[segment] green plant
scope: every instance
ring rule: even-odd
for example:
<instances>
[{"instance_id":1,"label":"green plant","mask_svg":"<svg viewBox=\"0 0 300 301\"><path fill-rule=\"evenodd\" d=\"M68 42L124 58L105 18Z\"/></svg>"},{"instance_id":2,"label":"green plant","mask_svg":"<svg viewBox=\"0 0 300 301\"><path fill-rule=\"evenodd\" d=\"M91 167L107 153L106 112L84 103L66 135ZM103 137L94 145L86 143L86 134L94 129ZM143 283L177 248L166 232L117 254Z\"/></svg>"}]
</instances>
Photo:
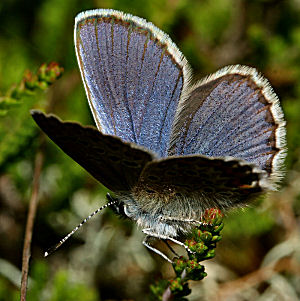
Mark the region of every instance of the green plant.
<instances>
[{"instance_id":1,"label":"green plant","mask_svg":"<svg viewBox=\"0 0 300 301\"><path fill-rule=\"evenodd\" d=\"M201 220L201 224L194 229L184 242L191 252L188 252L188 259L181 256L178 258L174 258L173 263L173 268L176 276L170 280L162 280L150 287L153 300L188 300L183 298L191 293L188 283L189 280L199 281L206 277L205 267L200 262L213 258L215 254L216 243L220 241L222 237L221 237L220 233L223 228L223 215L219 209L212 208L205 211Z\"/></svg>"}]
</instances>

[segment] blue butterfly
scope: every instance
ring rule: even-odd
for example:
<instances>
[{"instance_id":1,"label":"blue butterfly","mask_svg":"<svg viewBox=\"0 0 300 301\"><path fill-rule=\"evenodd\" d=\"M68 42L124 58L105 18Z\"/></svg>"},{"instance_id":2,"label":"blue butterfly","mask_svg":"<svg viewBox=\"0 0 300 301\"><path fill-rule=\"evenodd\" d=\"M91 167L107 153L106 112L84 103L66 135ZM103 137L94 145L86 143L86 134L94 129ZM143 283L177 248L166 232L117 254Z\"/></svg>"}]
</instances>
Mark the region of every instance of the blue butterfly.
<instances>
[{"instance_id":1,"label":"blue butterfly","mask_svg":"<svg viewBox=\"0 0 300 301\"><path fill-rule=\"evenodd\" d=\"M266 191L274 190L282 175L282 167L286 152L285 123L278 98L266 79L253 68L238 65L226 67L191 86L191 70L184 56L166 34L152 24L140 18L114 10L100 9L83 12L76 17L74 34L76 54L87 97L98 129L72 122L63 122L53 115L46 115L39 111L32 111L33 117L42 130L65 152L116 195L105 207L111 206L137 223L146 235L144 244L169 261L168 257L150 245L150 238L167 239L182 245L178 238L179 234L187 233L198 224L205 209L213 207L224 209L243 206Z\"/></svg>"}]
</instances>

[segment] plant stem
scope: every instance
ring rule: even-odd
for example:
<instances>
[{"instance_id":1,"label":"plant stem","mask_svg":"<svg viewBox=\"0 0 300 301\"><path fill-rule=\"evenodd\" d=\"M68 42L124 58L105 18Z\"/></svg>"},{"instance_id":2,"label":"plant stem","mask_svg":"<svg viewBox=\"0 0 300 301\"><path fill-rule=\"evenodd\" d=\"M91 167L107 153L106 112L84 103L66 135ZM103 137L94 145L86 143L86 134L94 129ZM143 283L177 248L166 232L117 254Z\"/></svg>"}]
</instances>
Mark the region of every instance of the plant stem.
<instances>
[{"instance_id":1,"label":"plant stem","mask_svg":"<svg viewBox=\"0 0 300 301\"><path fill-rule=\"evenodd\" d=\"M29 262L31 254L31 245L34 222L35 217L37 209L38 202L39 186L39 181L42 167L44 159L44 156L41 150L39 150L36 155L33 179L32 190L29 206L29 210L27 218L24 243L23 251L22 264L22 273L21 288L20 301L26 301L26 297L28 280Z\"/></svg>"}]
</instances>

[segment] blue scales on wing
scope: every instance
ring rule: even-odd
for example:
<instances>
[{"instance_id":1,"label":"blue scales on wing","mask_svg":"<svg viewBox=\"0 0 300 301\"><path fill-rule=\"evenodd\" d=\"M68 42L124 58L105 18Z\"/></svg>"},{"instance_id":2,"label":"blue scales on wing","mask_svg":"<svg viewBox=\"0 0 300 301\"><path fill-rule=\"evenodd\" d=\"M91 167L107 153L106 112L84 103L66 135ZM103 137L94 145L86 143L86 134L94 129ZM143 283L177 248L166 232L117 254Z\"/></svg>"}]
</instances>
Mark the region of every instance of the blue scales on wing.
<instances>
[{"instance_id":1,"label":"blue scales on wing","mask_svg":"<svg viewBox=\"0 0 300 301\"><path fill-rule=\"evenodd\" d=\"M181 155L200 154L212 157L220 157L229 156L242 159L253 164L266 171L270 176L275 178L284 155L284 142L285 136L283 116L277 97L268 83L255 69L238 66L232 66L219 71L198 84L191 90L186 100L180 103L175 122L171 145L169 151L169 155Z\"/></svg>"},{"instance_id":2,"label":"blue scales on wing","mask_svg":"<svg viewBox=\"0 0 300 301\"><path fill-rule=\"evenodd\" d=\"M142 19L110 10L98 10L96 15L83 16L77 17L75 29L75 40L77 56L91 109L98 128L102 133L119 136L124 141L132 142L145 147L155 152L162 157L167 155L171 131L175 113L183 87L184 79L185 60L175 45L171 42L170 38L152 24L147 22Z\"/></svg>"}]
</instances>

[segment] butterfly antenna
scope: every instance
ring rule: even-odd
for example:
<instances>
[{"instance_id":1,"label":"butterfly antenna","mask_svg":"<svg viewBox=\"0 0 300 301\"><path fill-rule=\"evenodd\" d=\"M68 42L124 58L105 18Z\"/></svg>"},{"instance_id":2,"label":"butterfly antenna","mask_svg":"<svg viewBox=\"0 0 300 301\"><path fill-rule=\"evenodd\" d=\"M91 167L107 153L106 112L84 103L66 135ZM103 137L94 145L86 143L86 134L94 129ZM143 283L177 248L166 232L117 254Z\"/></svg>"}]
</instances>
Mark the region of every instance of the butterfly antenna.
<instances>
[{"instance_id":1,"label":"butterfly antenna","mask_svg":"<svg viewBox=\"0 0 300 301\"><path fill-rule=\"evenodd\" d=\"M102 210L117 203L119 201L115 199L114 199L108 194L107 193L107 197L109 200L113 200L104 205L96 210L86 218L78 225L68 234L55 245L50 248L44 253L44 257L46 257L53 253L55 251L67 240L80 228L95 215Z\"/></svg>"}]
</instances>

